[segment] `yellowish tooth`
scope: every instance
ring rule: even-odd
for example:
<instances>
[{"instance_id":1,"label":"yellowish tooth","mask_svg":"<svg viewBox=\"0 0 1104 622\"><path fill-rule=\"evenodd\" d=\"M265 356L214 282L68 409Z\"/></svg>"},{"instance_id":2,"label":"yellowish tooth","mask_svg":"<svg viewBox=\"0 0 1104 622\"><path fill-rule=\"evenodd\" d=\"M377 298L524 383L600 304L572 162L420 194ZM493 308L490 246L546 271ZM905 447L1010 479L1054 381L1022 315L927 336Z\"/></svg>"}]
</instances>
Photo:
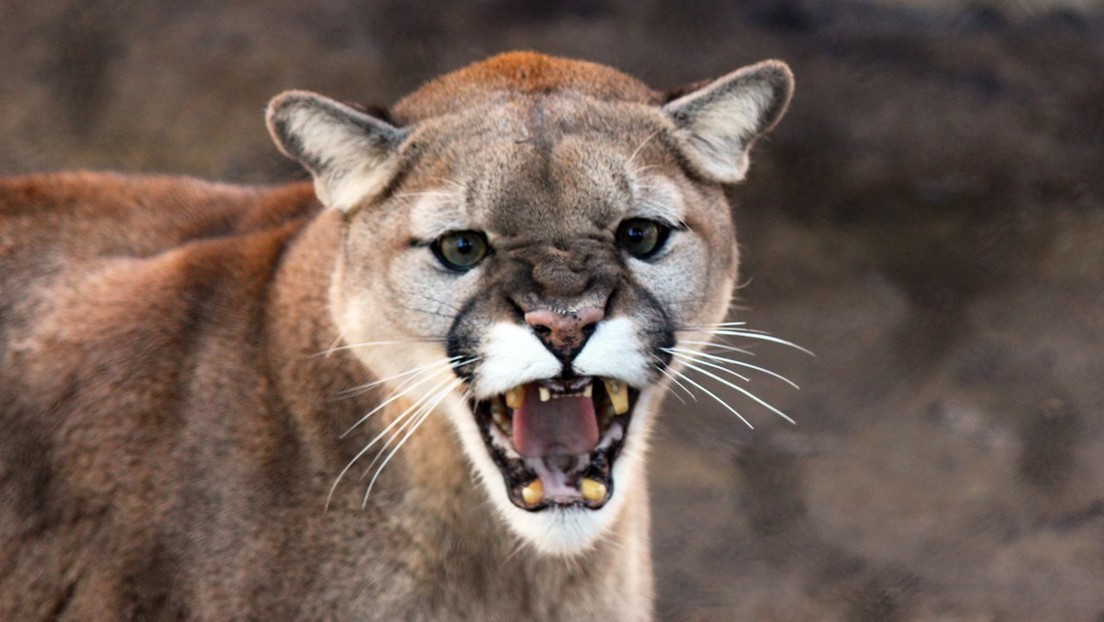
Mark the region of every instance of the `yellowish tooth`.
<instances>
[{"instance_id":1,"label":"yellowish tooth","mask_svg":"<svg viewBox=\"0 0 1104 622\"><path fill-rule=\"evenodd\" d=\"M604 383L615 413L619 415L627 413L629 409L629 398L627 388L625 385L615 380L605 379Z\"/></svg>"},{"instance_id":2,"label":"yellowish tooth","mask_svg":"<svg viewBox=\"0 0 1104 622\"><path fill-rule=\"evenodd\" d=\"M584 478L581 482L580 490L584 498L589 501L596 503L601 501L605 498L607 491L607 487L602 483L590 478Z\"/></svg>"},{"instance_id":3,"label":"yellowish tooth","mask_svg":"<svg viewBox=\"0 0 1104 622\"><path fill-rule=\"evenodd\" d=\"M522 496L525 503L530 506L534 506L540 503L544 499L543 484L539 478L532 481L532 482L522 489Z\"/></svg>"},{"instance_id":4,"label":"yellowish tooth","mask_svg":"<svg viewBox=\"0 0 1104 622\"><path fill-rule=\"evenodd\" d=\"M539 397L541 402L548 402L551 398L551 394L549 389L543 386L539 386Z\"/></svg>"},{"instance_id":5,"label":"yellowish tooth","mask_svg":"<svg viewBox=\"0 0 1104 622\"><path fill-rule=\"evenodd\" d=\"M496 399L491 402L491 411L492 417L495 422L502 430L508 434L512 434L512 423L509 416L507 415L505 407L500 400Z\"/></svg>"},{"instance_id":6,"label":"yellowish tooth","mask_svg":"<svg viewBox=\"0 0 1104 622\"><path fill-rule=\"evenodd\" d=\"M583 394L585 398L592 398L593 389L593 385L592 383L587 385L584 389Z\"/></svg>"},{"instance_id":7,"label":"yellowish tooth","mask_svg":"<svg viewBox=\"0 0 1104 622\"><path fill-rule=\"evenodd\" d=\"M525 393L524 386L518 386L508 390L505 394L505 400L508 407L514 410L520 409L524 403Z\"/></svg>"}]
</instances>

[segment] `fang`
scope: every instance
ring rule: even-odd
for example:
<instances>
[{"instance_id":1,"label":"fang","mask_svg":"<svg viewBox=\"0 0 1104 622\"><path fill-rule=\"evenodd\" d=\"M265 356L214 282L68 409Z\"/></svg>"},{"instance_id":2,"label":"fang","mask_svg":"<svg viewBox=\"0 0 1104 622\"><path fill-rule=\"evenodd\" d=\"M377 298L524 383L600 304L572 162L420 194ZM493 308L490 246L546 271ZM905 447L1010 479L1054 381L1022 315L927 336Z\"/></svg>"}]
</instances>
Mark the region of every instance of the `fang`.
<instances>
[{"instance_id":1,"label":"fang","mask_svg":"<svg viewBox=\"0 0 1104 622\"><path fill-rule=\"evenodd\" d=\"M508 390L505 394L505 398L506 404L510 409L517 410L521 408L524 402L525 394L525 390L523 386L519 386Z\"/></svg>"},{"instance_id":2,"label":"fang","mask_svg":"<svg viewBox=\"0 0 1104 622\"><path fill-rule=\"evenodd\" d=\"M619 415L627 413L629 409L629 398L627 388L625 385L615 380L605 379L604 383L612 405L614 409L615 414Z\"/></svg>"},{"instance_id":3,"label":"fang","mask_svg":"<svg viewBox=\"0 0 1104 622\"><path fill-rule=\"evenodd\" d=\"M521 492L524 502L531 507L537 505L542 501L544 496L543 491L543 484L539 478L534 480L528 485L523 488Z\"/></svg>"},{"instance_id":4,"label":"fang","mask_svg":"<svg viewBox=\"0 0 1104 622\"><path fill-rule=\"evenodd\" d=\"M506 434L511 435L513 430L511 420L501 399L496 399L491 402L490 412L494 421Z\"/></svg>"},{"instance_id":5,"label":"fang","mask_svg":"<svg viewBox=\"0 0 1104 622\"><path fill-rule=\"evenodd\" d=\"M607 487L602 483L590 478L584 478L581 482L581 492L584 498L588 501L595 503L602 501L605 497L607 492Z\"/></svg>"}]
</instances>

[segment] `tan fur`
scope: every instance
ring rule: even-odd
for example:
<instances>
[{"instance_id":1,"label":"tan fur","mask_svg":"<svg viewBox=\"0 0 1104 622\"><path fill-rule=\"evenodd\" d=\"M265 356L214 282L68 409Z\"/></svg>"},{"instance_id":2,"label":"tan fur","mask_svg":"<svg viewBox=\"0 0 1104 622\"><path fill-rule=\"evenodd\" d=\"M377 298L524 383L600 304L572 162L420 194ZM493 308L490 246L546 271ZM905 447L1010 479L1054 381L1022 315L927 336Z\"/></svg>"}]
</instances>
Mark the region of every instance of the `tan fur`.
<instances>
[{"instance_id":1,"label":"tan fur","mask_svg":"<svg viewBox=\"0 0 1104 622\"><path fill-rule=\"evenodd\" d=\"M443 337L464 302L485 291L519 292L526 275L508 271L509 257L537 263L546 281L520 304L557 293L564 305L596 300L594 290L569 293L555 266L566 257L590 257L592 276L620 262L604 227L617 225L625 198L644 193L662 203L677 195L687 227L668 264L620 268L606 277L618 293L606 315L654 322L634 315L644 295L679 324L719 321L737 269L732 228L719 183L704 178L662 106L667 98L608 68L525 53L502 57L447 75L400 102L389 119L372 119L312 94L290 94L274 102L269 122L280 146L313 171L320 196L361 197L347 205L322 206L309 184L245 188L184 179L84 173L44 175L0 181L0 619L517 620L649 620L653 595L643 463L650 413L642 413L631 460L640 475L626 476L603 526L557 555L514 533L501 508L487 501L503 482L473 480L473 450L463 442L466 408L458 393L444 399L383 472L366 503L360 462L326 500L336 477L365 444L419 396L401 398L346 436L341 433L395 390L396 381L358 393L345 391L444 355ZM409 244L444 215L486 231L498 254L487 266L459 276L432 267L430 251ZM361 166L310 152L311 124L330 112L338 125L317 144L362 152L364 160L391 167L381 179L357 180ZM632 166L653 166L652 189L615 188L629 154ZM342 347L371 339L406 341L392 346ZM342 134L350 120L376 141ZM663 392L660 385L645 392L649 412ZM481 307L495 322L507 317L494 305ZM605 240L574 251L572 239ZM304 143L282 129L308 128ZM304 126L289 115L310 105ZM688 292L684 302L667 300L678 287Z\"/></svg>"}]
</instances>

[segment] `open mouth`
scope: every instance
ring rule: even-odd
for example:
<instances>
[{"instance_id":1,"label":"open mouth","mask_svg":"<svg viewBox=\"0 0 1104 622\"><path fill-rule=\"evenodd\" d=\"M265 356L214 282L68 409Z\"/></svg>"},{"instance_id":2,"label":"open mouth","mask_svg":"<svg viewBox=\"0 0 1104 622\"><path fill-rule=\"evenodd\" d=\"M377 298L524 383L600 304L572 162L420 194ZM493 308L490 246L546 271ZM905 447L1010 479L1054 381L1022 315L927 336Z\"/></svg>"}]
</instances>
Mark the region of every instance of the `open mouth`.
<instances>
[{"instance_id":1,"label":"open mouth","mask_svg":"<svg viewBox=\"0 0 1104 622\"><path fill-rule=\"evenodd\" d=\"M620 381L608 378L578 377L569 379L546 379L517 386L502 394L474 403L473 409L484 441L494 462L502 473L510 500L520 508L534 512L551 507L573 506L597 509L605 505L613 493L612 467L622 448L639 392Z\"/></svg>"}]
</instances>

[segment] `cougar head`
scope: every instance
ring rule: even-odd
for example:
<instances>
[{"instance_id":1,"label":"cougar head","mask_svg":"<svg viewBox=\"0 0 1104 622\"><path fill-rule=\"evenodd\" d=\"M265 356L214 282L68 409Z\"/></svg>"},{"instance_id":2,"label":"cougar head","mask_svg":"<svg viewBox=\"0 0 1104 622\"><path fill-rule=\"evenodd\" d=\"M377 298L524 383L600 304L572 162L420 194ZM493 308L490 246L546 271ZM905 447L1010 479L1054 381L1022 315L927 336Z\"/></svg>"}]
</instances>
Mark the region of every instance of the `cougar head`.
<instances>
[{"instance_id":1,"label":"cougar head","mask_svg":"<svg viewBox=\"0 0 1104 622\"><path fill-rule=\"evenodd\" d=\"M737 274L736 237L723 187L744 178L750 145L779 119L788 103L793 79L784 64L770 60L665 96L614 70L588 63L517 53L497 57L435 80L398 103L387 115L375 115L309 92L289 91L271 101L267 121L278 146L312 172L320 200L344 216L344 239L330 294L333 319L350 345L375 343L354 350L370 371L419 403L411 417L447 412L493 506L514 532L544 552L569 555L586 549L613 524L633 493L642 498L648 436L681 330L722 320Z\"/></svg>"}]
</instances>

